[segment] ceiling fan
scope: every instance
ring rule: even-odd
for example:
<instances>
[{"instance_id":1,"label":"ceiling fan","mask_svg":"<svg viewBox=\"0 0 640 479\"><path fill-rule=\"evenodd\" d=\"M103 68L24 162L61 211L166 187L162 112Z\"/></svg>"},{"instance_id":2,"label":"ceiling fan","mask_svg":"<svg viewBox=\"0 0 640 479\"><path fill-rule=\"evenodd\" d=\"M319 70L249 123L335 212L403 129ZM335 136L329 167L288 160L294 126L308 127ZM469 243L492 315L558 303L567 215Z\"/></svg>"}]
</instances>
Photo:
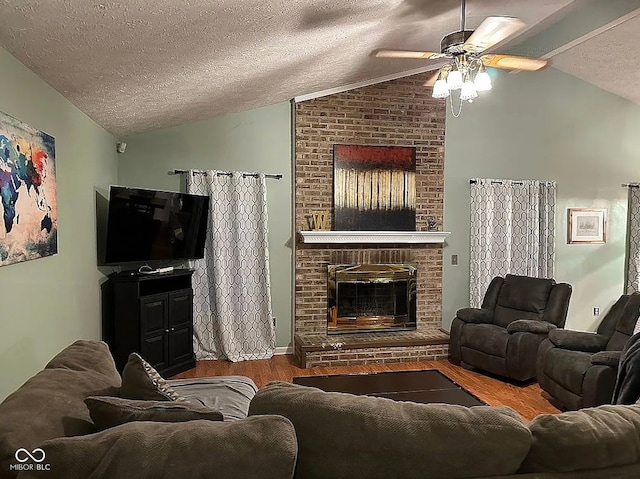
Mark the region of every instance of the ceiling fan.
<instances>
[{"instance_id":1,"label":"ceiling fan","mask_svg":"<svg viewBox=\"0 0 640 479\"><path fill-rule=\"evenodd\" d=\"M460 111L462 107L462 100L472 101L478 96L477 91L491 90L491 80L486 71L487 67L511 70L536 71L545 68L549 62L544 59L484 52L524 27L524 23L519 18L504 16L489 16L474 30L465 30L466 0L461 0L461 9L460 30L447 34L441 39L440 52L384 49L374 50L373 55L377 57L435 60L444 59L450 61L438 70L424 85L433 87L433 98L448 98L451 91L460 90Z\"/></svg>"}]
</instances>

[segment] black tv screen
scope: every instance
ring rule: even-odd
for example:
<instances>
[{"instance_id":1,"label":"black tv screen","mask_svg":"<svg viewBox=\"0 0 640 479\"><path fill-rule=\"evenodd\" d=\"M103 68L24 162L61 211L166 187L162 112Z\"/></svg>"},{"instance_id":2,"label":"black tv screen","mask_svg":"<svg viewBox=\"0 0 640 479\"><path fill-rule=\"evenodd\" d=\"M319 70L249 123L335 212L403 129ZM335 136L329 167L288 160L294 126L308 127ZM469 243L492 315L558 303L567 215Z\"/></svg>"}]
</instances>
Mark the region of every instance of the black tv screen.
<instances>
[{"instance_id":1,"label":"black tv screen","mask_svg":"<svg viewBox=\"0 0 640 479\"><path fill-rule=\"evenodd\" d=\"M115 186L111 186L109 198L105 260L105 264L115 264L131 262L144 262L158 260L173 260L198 259L203 257L207 225L209 198L204 196L172 192Z\"/></svg>"}]
</instances>

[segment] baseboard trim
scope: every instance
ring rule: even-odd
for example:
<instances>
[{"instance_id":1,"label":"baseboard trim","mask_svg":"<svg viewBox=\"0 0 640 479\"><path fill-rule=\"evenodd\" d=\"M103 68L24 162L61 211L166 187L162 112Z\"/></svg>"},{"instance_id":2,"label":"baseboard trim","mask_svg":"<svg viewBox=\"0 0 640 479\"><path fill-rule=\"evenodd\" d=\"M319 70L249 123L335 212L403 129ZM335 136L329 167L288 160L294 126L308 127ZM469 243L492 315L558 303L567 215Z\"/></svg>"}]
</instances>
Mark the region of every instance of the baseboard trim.
<instances>
[{"instance_id":1,"label":"baseboard trim","mask_svg":"<svg viewBox=\"0 0 640 479\"><path fill-rule=\"evenodd\" d=\"M280 355L293 354L293 347L291 346L288 346L284 347L276 347L275 353L276 355Z\"/></svg>"}]
</instances>

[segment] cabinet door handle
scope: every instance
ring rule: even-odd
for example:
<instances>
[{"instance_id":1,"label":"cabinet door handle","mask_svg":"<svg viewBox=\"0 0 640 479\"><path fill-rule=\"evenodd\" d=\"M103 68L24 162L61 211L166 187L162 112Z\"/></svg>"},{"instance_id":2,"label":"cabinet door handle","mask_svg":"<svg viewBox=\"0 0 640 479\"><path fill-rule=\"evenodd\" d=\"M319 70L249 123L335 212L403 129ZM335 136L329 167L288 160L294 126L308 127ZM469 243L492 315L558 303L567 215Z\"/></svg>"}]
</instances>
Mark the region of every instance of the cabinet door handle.
<instances>
[{"instance_id":1,"label":"cabinet door handle","mask_svg":"<svg viewBox=\"0 0 640 479\"><path fill-rule=\"evenodd\" d=\"M165 333L169 333L169 329L165 329L164 331Z\"/></svg>"},{"instance_id":2,"label":"cabinet door handle","mask_svg":"<svg viewBox=\"0 0 640 479\"><path fill-rule=\"evenodd\" d=\"M175 330L175 328L173 327L169 330L172 332L176 331Z\"/></svg>"}]
</instances>

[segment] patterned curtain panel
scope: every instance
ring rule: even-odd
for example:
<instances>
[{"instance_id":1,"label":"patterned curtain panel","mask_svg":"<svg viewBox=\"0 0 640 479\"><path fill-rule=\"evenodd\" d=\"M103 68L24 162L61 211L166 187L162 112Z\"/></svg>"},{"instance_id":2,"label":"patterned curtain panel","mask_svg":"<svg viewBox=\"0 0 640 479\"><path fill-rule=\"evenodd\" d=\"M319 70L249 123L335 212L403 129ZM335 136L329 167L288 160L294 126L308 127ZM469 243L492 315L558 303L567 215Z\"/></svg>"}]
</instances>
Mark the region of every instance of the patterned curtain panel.
<instances>
[{"instance_id":1,"label":"patterned curtain panel","mask_svg":"<svg viewBox=\"0 0 640 479\"><path fill-rule=\"evenodd\" d=\"M636 185L630 185L628 189L628 199L627 248L626 283L626 293L631 294L640 290L640 188Z\"/></svg>"},{"instance_id":2,"label":"patterned curtain panel","mask_svg":"<svg viewBox=\"0 0 640 479\"><path fill-rule=\"evenodd\" d=\"M555 246L555 221L556 187L555 182L531 180L510 180L476 179L471 181L470 270L470 303L472 307L479 307L489 284L492 278L498 275L502 276L508 273L537 277L552 278L554 274Z\"/></svg>"},{"instance_id":3,"label":"patterned curtain panel","mask_svg":"<svg viewBox=\"0 0 640 479\"><path fill-rule=\"evenodd\" d=\"M271 358L274 354L276 341L272 313L267 232L267 216L266 183L264 174L246 175L241 172L219 175L217 171L209 171L205 174L190 172L187 176L187 192L208 195L210 199L210 219L204 259L192 262L191 267L195 269L194 277L194 348L197 359L226 359L234 361Z\"/></svg>"}]
</instances>

